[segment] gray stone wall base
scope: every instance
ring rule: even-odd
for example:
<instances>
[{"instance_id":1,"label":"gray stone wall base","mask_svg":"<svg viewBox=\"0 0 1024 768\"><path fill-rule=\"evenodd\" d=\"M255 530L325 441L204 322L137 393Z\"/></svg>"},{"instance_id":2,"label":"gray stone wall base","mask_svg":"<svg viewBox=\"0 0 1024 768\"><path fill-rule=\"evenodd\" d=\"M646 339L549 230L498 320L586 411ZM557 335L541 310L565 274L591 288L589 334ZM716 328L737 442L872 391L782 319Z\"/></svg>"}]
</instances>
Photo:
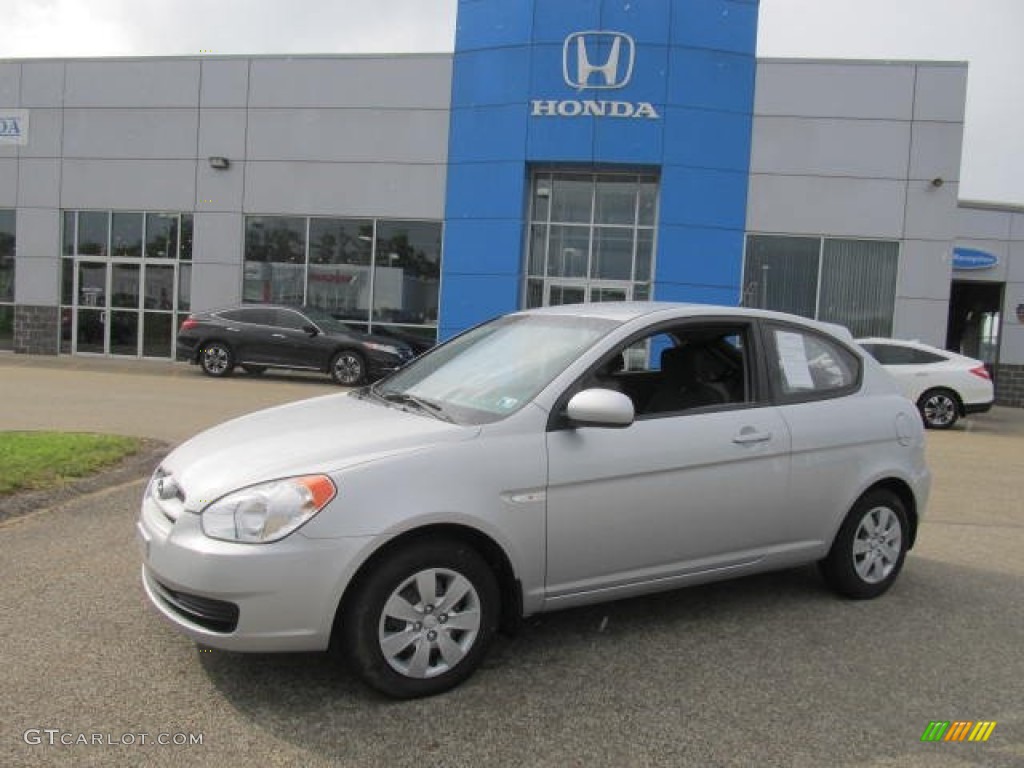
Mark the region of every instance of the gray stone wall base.
<instances>
[{"instance_id":1,"label":"gray stone wall base","mask_svg":"<svg viewBox=\"0 0 1024 768\"><path fill-rule=\"evenodd\" d=\"M995 401L997 405L1017 407L1024 407L1024 365L999 364L995 368Z\"/></svg>"},{"instance_id":2,"label":"gray stone wall base","mask_svg":"<svg viewBox=\"0 0 1024 768\"><path fill-rule=\"evenodd\" d=\"M57 355L60 329L60 309L54 306L41 306L15 305L13 337L13 348L16 353L43 355Z\"/></svg>"}]
</instances>

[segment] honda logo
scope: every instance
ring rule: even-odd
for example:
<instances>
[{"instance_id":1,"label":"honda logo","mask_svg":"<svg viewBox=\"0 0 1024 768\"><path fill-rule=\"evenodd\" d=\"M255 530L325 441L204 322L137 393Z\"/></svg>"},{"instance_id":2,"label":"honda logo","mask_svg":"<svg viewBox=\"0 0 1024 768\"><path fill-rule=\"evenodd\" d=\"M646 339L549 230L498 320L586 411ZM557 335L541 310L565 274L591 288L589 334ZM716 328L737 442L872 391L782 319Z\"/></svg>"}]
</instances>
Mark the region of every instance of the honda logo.
<instances>
[{"instance_id":1,"label":"honda logo","mask_svg":"<svg viewBox=\"0 0 1024 768\"><path fill-rule=\"evenodd\" d=\"M570 34L565 40L563 47L563 78L570 87L578 89L616 89L624 87L631 79L635 56L635 44L633 38L623 33L602 31L583 31Z\"/></svg>"}]
</instances>

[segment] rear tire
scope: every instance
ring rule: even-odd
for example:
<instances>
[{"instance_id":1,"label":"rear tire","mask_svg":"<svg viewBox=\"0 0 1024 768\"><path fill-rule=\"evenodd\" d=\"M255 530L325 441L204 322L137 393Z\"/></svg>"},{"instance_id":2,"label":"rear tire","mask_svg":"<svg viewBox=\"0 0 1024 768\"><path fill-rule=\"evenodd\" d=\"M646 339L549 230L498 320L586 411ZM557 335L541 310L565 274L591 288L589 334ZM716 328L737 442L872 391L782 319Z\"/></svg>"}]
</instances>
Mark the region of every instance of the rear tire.
<instances>
[{"instance_id":1,"label":"rear tire","mask_svg":"<svg viewBox=\"0 0 1024 768\"><path fill-rule=\"evenodd\" d=\"M954 426L959 417L961 410L960 401L955 393L947 389L933 389L925 392L918 401L917 406L921 414L925 427L932 429L948 429Z\"/></svg>"},{"instance_id":2,"label":"rear tire","mask_svg":"<svg viewBox=\"0 0 1024 768\"><path fill-rule=\"evenodd\" d=\"M879 596L889 589L897 577L904 563L910 534L906 510L900 498L889 490L877 489L868 492L855 503L843 523L826 558L818 565L827 584L839 594L854 599L869 599Z\"/></svg>"},{"instance_id":3,"label":"rear tire","mask_svg":"<svg viewBox=\"0 0 1024 768\"><path fill-rule=\"evenodd\" d=\"M405 699L434 695L449 690L469 677L480 664L495 633L500 615L500 593L495 575L481 555L469 545L456 539L433 538L417 541L382 558L356 584L340 618L338 650L346 654L348 664L367 685L392 698Z\"/></svg>"},{"instance_id":4,"label":"rear tire","mask_svg":"<svg viewBox=\"0 0 1024 768\"><path fill-rule=\"evenodd\" d=\"M230 375L235 365L233 351L226 343L218 341L211 341L202 346L199 355L199 363L202 370L206 375L213 377L224 377Z\"/></svg>"},{"instance_id":5,"label":"rear tire","mask_svg":"<svg viewBox=\"0 0 1024 768\"><path fill-rule=\"evenodd\" d=\"M335 382L342 386L358 386L364 382L366 375L366 364L364 358L359 353L352 350L342 350L336 354L330 363L330 375Z\"/></svg>"}]
</instances>

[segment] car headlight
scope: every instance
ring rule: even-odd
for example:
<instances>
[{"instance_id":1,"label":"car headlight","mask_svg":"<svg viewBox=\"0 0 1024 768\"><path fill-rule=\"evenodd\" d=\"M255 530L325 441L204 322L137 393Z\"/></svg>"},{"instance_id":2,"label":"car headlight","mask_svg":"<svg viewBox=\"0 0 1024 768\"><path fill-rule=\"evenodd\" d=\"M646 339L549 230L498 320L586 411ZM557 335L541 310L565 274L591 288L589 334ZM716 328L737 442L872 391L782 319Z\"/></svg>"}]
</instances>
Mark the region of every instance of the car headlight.
<instances>
[{"instance_id":1,"label":"car headlight","mask_svg":"<svg viewBox=\"0 0 1024 768\"><path fill-rule=\"evenodd\" d=\"M392 345L381 344L369 342L364 342L366 348L379 352L396 356L400 356L398 348Z\"/></svg>"},{"instance_id":2,"label":"car headlight","mask_svg":"<svg viewBox=\"0 0 1024 768\"><path fill-rule=\"evenodd\" d=\"M280 540L294 531L314 516L334 498L337 490L330 478L323 475L311 475L268 482L244 488L224 496L201 511L202 530L208 537L229 541L252 543L266 543Z\"/></svg>"}]
</instances>

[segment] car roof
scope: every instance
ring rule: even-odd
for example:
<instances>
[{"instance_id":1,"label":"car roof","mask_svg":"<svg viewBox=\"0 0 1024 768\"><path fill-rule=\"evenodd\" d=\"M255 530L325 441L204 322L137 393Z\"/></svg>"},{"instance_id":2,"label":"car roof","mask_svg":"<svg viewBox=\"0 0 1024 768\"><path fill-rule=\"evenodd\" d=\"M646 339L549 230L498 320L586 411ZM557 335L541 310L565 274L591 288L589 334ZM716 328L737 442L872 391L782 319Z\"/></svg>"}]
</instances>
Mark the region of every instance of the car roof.
<instances>
[{"instance_id":1,"label":"car roof","mask_svg":"<svg viewBox=\"0 0 1024 768\"><path fill-rule=\"evenodd\" d=\"M571 316L604 319L625 323L643 317L648 317L659 314L700 317L716 316L729 317L748 317L799 323L824 330L843 339L853 342L852 334L843 326L770 310L724 305L651 301L636 302L605 302L552 306L523 310L513 314L552 316Z\"/></svg>"}]
</instances>

